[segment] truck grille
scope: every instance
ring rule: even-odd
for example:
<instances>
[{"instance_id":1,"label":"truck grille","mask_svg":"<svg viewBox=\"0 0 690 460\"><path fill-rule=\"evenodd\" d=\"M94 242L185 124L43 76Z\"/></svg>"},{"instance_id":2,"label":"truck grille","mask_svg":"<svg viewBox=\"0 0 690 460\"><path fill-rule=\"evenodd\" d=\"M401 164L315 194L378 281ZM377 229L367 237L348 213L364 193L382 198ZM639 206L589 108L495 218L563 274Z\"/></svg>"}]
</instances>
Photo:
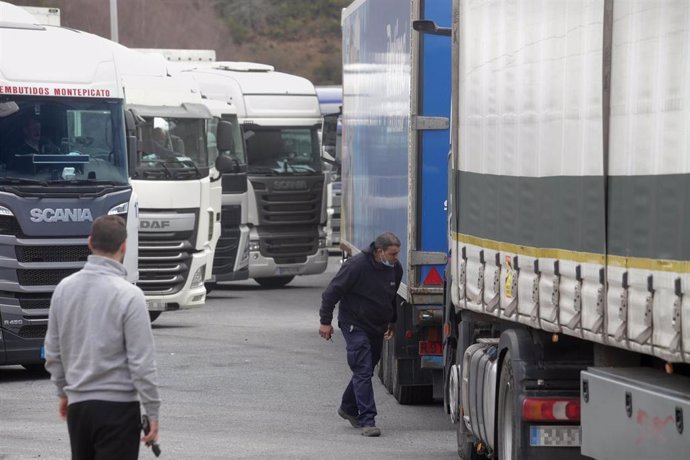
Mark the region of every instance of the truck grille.
<instances>
[{"instance_id":1,"label":"truck grille","mask_svg":"<svg viewBox=\"0 0 690 460\"><path fill-rule=\"evenodd\" d=\"M302 228L302 230L291 227L285 229L285 232L273 232L277 229L271 229L271 233L259 231L260 252L265 257L275 257L277 263L301 263L306 262L306 256L315 254L318 249L318 233L315 227ZM286 262L288 261L278 262L279 259L285 260L290 259L295 261Z\"/></svg>"},{"instance_id":2,"label":"truck grille","mask_svg":"<svg viewBox=\"0 0 690 460\"><path fill-rule=\"evenodd\" d=\"M86 245L77 245L73 246L15 246L17 260L20 262L86 262L90 251Z\"/></svg>"},{"instance_id":3,"label":"truck grille","mask_svg":"<svg viewBox=\"0 0 690 460\"><path fill-rule=\"evenodd\" d=\"M250 178L255 191L257 205L259 209L259 215L260 225L316 225L320 224L323 190L323 174L313 176L302 176L290 177L282 176L267 178Z\"/></svg>"},{"instance_id":4,"label":"truck grille","mask_svg":"<svg viewBox=\"0 0 690 460\"><path fill-rule=\"evenodd\" d=\"M78 269L17 269L17 276L19 284L25 286L52 286L56 285L64 278L80 270Z\"/></svg>"},{"instance_id":5,"label":"truck grille","mask_svg":"<svg viewBox=\"0 0 690 460\"><path fill-rule=\"evenodd\" d=\"M19 330L18 334L21 338L30 339L41 339L45 337L47 330L47 325L31 325L27 326L22 326Z\"/></svg>"},{"instance_id":6,"label":"truck grille","mask_svg":"<svg viewBox=\"0 0 690 460\"><path fill-rule=\"evenodd\" d=\"M50 307L51 298L50 294L17 294L20 306L23 309L46 309Z\"/></svg>"},{"instance_id":7,"label":"truck grille","mask_svg":"<svg viewBox=\"0 0 690 460\"><path fill-rule=\"evenodd\" d=\"M173 238L169 239L162 235L158 238L153 237L150 233L143 233L139 232L139 280L137 284L146 295L168 295L177 293L183 288L189 273L189 267L193 246L188 239Z\"/></svg>"}]
</instances>

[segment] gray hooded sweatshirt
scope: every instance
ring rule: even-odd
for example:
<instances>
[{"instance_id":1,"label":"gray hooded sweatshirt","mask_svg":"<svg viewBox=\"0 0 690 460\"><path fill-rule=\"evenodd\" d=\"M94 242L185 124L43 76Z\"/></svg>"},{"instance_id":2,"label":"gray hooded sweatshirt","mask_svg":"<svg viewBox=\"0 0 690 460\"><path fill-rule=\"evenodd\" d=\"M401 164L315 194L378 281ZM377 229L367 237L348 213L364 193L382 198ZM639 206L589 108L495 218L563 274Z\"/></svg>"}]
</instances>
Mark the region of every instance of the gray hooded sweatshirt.
<instances>
[{"instance_id":1,"label":"gray hooded sweatshirt","mask_svg":"<svg viewBox=\"0 0 690 460\"><path fill-rule=\"evenodd\" d=\"M153 337L144 295L140 289L125 280L126 271L123 265L109 258L91 255L82 270L62 280L56 288L51 301L48 326L45 342L45 366L57 388L59 396L67 396L69 404L90 400L121 402L139 401L139 395L145 411L152 420L157 420L160 403Z\"/></svg>"}]
</instances>

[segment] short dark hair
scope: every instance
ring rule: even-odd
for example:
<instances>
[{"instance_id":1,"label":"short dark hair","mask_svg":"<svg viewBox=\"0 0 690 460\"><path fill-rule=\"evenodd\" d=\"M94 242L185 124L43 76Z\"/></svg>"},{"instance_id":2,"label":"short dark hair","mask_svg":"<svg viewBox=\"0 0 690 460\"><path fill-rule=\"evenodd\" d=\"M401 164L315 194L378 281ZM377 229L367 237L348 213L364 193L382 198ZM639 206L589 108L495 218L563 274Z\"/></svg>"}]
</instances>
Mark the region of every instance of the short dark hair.
<instances>
[{"instance_id":1,"label":"short dark hair","mask_svg":"<svg viewBox=\"0 0 690 460\"><path fill-rule=\"evenodd\" d=\"M97 218L94 222L91 229L91 244L94 250L108 254L116 253L127 237L126 222L122 217L114 215L107 215Z\"/></svg>"},{"instance_id":2,"label":"short dark hair","mask_svg":"<svg viewBox=\"0 0 690 460\"><path fill-rule=\"evenodd\" d=\"M393 246L401 247L400 239L392 232L385 232L376 237L374 244L375 249L381 249L385 251L388 247Z\"/></svg>"}]
</instances>

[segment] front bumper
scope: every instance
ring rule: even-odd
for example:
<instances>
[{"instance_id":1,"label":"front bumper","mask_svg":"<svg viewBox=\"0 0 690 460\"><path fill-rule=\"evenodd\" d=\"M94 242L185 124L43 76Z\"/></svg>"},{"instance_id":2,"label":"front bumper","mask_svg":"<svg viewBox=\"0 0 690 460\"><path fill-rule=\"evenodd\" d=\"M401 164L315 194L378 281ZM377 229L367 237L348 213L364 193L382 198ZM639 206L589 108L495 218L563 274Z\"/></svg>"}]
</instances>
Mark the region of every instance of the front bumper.
<instances>
[{"instance_id":1,"label":"front bumper","mask_svg":"<svg viewBox=\"0 0 690 460\"><path fill-rule=\"evenodd\" d=\"M327 248L319 248L315 254L308 256L306 262L294 264L277 264L273 258L262 256L259 251L250 251L249 274L249 278L265 278L281 276L293 276L317 274L323 273L326 270L329 256Z\"/></svg>"}]
</instances>

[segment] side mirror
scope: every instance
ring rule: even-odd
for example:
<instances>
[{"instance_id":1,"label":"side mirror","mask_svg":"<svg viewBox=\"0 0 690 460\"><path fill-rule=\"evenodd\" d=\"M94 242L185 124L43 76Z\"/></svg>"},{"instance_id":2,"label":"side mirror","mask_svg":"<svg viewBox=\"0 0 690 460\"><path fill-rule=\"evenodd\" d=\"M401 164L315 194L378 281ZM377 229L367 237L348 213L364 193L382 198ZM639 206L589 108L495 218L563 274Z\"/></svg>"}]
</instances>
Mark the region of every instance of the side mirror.
<instances>
[{"instance_id":1,"label":"side mirror","mask_svg":"<svg viewBox=\"0 0 690 460\"><path fill-rule=\"evenodd\" d=\"M216 137L217 148L219 152L228 151L234 151L235 147L233 133L233 126L231 122L225 121L219 121L217 126Z\"/></svg>"},{"instance_id":2,"label":"side mirror","mask_svg":"<svg viewBox=\"0 0 690 460\"><path fill-rule=\"evenodd\" d=\"M414 20L413 23L413 29L416 31L433 35L445 36L452 37L452 29L445 27L439 27L434 21L428 20Z\"/></svg>"},{"instance_id":3,"label":"side mirror","mask_svg":"<svg viewBox=\"0 0 690 460\"><path fill-rule=\"evenodd\" d=\"M19 106L13 101L6 101L8 102L4 102L0 103L0 118L4 118L13 114L19 111Z\"/></svg>"},{"instance_id":4,"label":"side mirror","mask_svg":"<svg viewBox=\"0 0 690 460\"><path fill-rule=\"evenodd\" d=\"M215 161L215 167L221 174L230 173L236 173L240 171L239 162L235 159L231 158L226 155L219 155Z\"/></svg>"}]
</instances>

